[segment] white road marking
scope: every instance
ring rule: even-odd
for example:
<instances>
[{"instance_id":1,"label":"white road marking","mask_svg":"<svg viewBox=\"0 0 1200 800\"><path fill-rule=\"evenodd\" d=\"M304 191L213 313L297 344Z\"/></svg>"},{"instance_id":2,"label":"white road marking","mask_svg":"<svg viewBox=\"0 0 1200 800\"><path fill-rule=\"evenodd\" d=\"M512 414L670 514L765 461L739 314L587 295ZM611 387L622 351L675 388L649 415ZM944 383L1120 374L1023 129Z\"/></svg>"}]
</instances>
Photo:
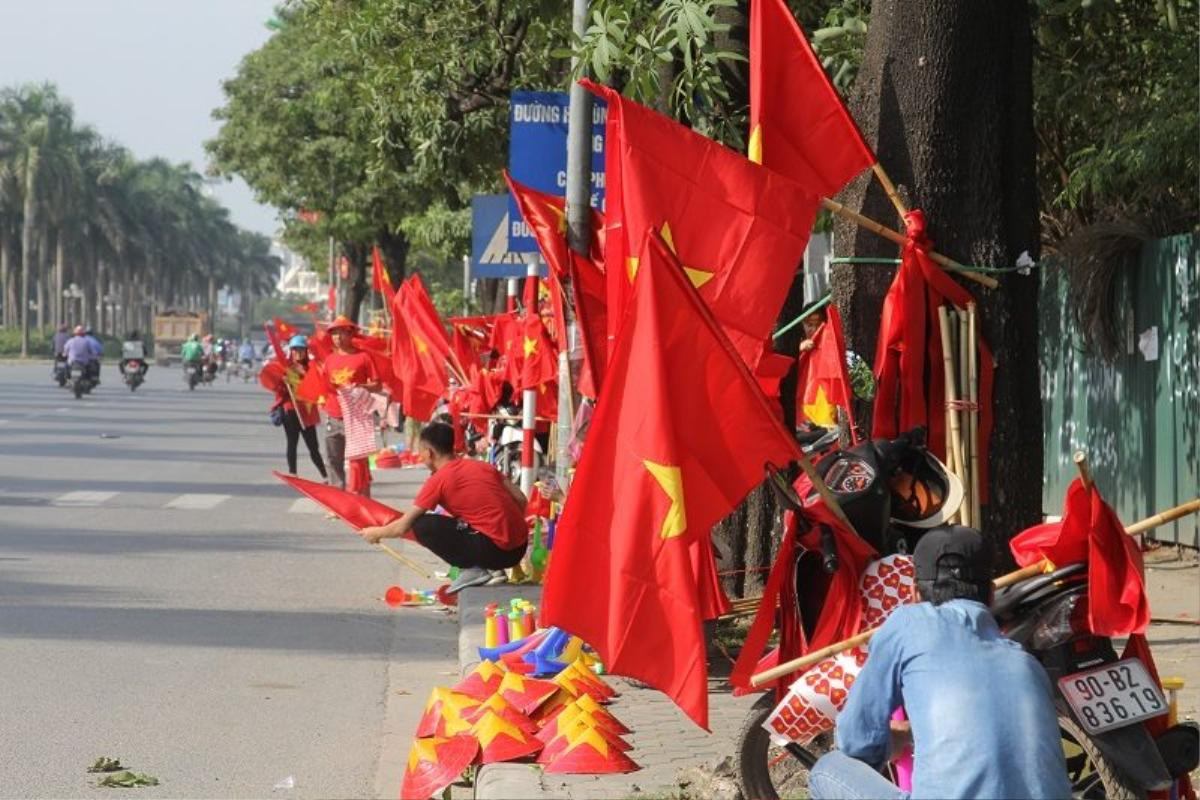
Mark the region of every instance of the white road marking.
<instances>
[{"instance_id":1,"label":"white road marking","mask_svg":"<svg viewBox=\"0 0 1200 800\"><path fill-rule=\"evenodd\" d=\"M116 495L116 491L73 491L60 496L52 501L51 505L66 507L90 507L99 506Z\"/></svg>"},{"instance_id":2,"label":"white road marking","mask_svg":"<svg viewBox=\"0 0 1200 800\"><path fill-rule=\"evenodd\" d=\"M229 499L231 495L223 494L182 494L166 504L166 508L185 510L208 510Z\"/></svg>"},{"instance_id":3,"label":"white road marking","mask_svg":"<svg viewBox=\"0 0 1200 800\"><path fill-rule=\"evenodd\" d=\"M5 425L10 423L12 421L9 419L0 419L0 425Z\"/></svg>"},{"instance_id":4,"label":"white road marking","mask_svg":"<svg viewBox=\"0 0 1200 800\"><path fill-rule=\"evenodd\" d=\"M294 501L288 509L288 513L301 514L313 514L320 513L324 510L321 506L309 498L305 497L301 497Z\"/></svg>"}]
</instances>

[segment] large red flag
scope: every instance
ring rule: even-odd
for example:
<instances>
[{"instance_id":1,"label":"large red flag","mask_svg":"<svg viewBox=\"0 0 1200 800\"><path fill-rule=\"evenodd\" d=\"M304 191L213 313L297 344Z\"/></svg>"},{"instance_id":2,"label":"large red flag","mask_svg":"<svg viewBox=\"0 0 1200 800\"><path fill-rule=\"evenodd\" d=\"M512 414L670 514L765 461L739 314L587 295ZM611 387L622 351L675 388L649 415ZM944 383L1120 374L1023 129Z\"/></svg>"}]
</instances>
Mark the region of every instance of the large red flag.
<instances>
[{"instance_id":1,"label":"large red flag","mask_svg":"<svg viewBox=\"0 0 1200 800\"><path fill-rule=\"evenodd\" d=\"M289 340L294 336L301 332L296 328L279 317L273 317L273 323L274 327L279 337L285 342Z\"/></svg>"},{"instance_id":2,"label":"large red flag","mask_svg":"<svg viewBox=\"0 0 1200 800\"><path fill-rule=\"evenodd\" d=\"M446 363L450 353L448 338L418 276L414 274L402 284L392 303L392 323L393 327L391 349L394 371L402 386L402 403L406 414L419 420L430 419L439 399L447 390L448 380Z\"/></svg>"},{"instance_id":3,"label":"large red flag","mask_svg":"<svg viewBox=\"0 0 1200 800\"><path fill-rule=\"evenodd\" d=\"M274 475L300 492L335 514L357 531L369 526L384 526L401 517L404 513L368 497L346 491L337 487L308 480L275 471ZM400 537L415 541L412 531Z\"/></svg>"},{"instance_id":4,"label":"large red flag","mask_svg":"<svg viewBox=\"0 0 1200 800\"><path fill-rule=\"evenodd\" d=\"M609 350L613 348L638 262L636 256L647 230L656 230L684 265L687 275L751 370L758 364L807 245L819 200L815 191L769 170L761 169L746 158L652 110L623 98L611 89L585 81L584 85L608 103L606 148L607 216L605 259Z\"/></svg>"},{"instance_id":5,"label":"large red flag","mask_svg":"<svg viewBox=\"0 0 1200 800\"><path fill-rule=\"evenodd\" d=\"M835 306L831 305L826 308L826 320L813 338L814 348L801 355L798 380L797 405L797 419L805 417L815 424L825 427L835 427L837 423L836 409L842 407L848 418L850 430L854 432L854 422L852 410L852 391L846 364L844 339L840 315Z\"/></svg>"},{"instance_id":6,"label":"large red flag","mask_svg":"<svg viewBox=\"0 0 1200 800\"><path fill-rule=\"evenodd\" d=\"M543 599L545 621L578 635L597 648L609 672L635 677L667 693L698 725L707 728L707 674L701 622L728 607L717 580L709 531L763 481L765 462L784 464L798 455L794 441L775 418L755 381L659 235L651 233L643 249L629 317L615 348L578 469L559 523Z\"/></svg>"},{"instance_id":7,"label":"large red flag","mask_svg":"<svg viewBox=\"0 0 1200 800\"><path fill-rule=\"evenodd\" d=\"M1044 557L1058 567L1086 560L1088 568L1088 604L1089 626L1093 633L1103 636L1120 636L1143 633L1149 622L1149 606L1142 576L1142 559L1135 539L1125 534L1124 527L1095 487L1086 488L1078 477L1068 488L1061 522L1034 526L1014 536L1009 543L1014 559L1022 566L1034 563Z\"/></svg>"},{"instance_id":8,"label":"large red flag","mask_svg":"<svg viewBox=\"0 0 1200 800\"><path fill-rule=\"evenodd\" d=\"M873 410L872 438L894 438L901 432L920 426L927 427L929 447L940 459L946 459L945 402L945 384L938 309L947 299L961 310L974 301L973 296L929 259L932 246L925 234L924 216L920 210L912 210L905 217L908 239L902 250L901 264L884 300L874 368L878 381ZM988 495L988 456L993 423L992 404L994 361L986 341L979 337L979 432L980 496L985 502Z\"/></svg>"},{"instance_id":9,"label":"large red flag","mask_svg":"<svg viewBox=\"0 0 1200 800\"><path fill-rule=\"evenodd\" d=\"M579 334L584 356L584 367L579 377L578 390L584 396L596 398L603 378L607 362L607 344L606 340L607 318L606 297L607 289L602 260L587 259L571 251L569 262L572 292Z\"/></svg>"},{"instance_id":10,"label":"large red flag","mask_svg":"<svg viewBox=\"0 0 1200 800\"><path fill-rule=\"evenodd\" d=\"M787 176L822 196L833 196L864 169L877 161L824 71L803 32L783 0L752 0L750 24L750 159Z\"/></svg>"},{"instance_id":11,"label":"large red flag","mask_svg":"<svg viewBox=\"0 0 1200 800\"><path fill-rule=\"evenodd\" d=\"M518 390L537 387L556 379L558 370L558 359L556 349L541 320L537 314L527 314L522 324L523 331L521 345L521 365L519 378L514 388Z\"/></svg>"}]
</instances>

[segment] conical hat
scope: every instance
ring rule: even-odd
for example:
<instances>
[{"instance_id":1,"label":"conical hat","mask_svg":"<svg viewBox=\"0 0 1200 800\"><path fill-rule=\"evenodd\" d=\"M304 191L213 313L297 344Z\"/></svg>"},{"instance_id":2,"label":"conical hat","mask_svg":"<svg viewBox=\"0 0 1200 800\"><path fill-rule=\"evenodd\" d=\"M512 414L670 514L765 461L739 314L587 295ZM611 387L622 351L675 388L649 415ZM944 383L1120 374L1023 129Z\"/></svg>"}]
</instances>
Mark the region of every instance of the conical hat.
<instances>
[{"instance_id":1,"label":"conical hat","mask_svg":"<svg viewBox=\"0 0 1200 800\"><path fill-rule=\"evenodd\" d=\"M641 769L624 752L609 743L602 733L594 729L585 729L545 766L544 771L548 773L569 774L603 774L626 773Z\"/></svg>"},{"instance_id":2,"label":"conical hat","mask_svg":"<svg viewBox=\"0 0 1200 800\"><path fill-rule=\"evenodd\" d=\"M630 733L629 729L625 726L608 710L595 701L595 699L588 695L583 695L574 701L575 705L582 711L590 713L598 719L608 720L613 728L622 734Z\"/></svg>"},{"instance_id":3,"label":"conical hat","mask_svg":"<svg viewBox=\"0 0 1200 800\"><path fill-rule=\"evenodd\" d=\"M494 694L503 679L504 669L495 662L484 660L476 668L461 681L452 688L455 692L464 694L482 702Z\"/></svg>"},{"instance_id":4,"label":"conical hat","mask_svg":"<svg viewBox=\"0 0 1200 800\"><path fill-rule=\"evenodd\" d=\"M555 743L561 744L561 739L572 740L585 729L593 729L598 731L613 745L624 751L632 749L631 745L624 741L616 731L606 727L591 715L585 712L580 712L569 719L564 719L567 715L563 714L555 719L553 726L547 726L535 736L545 744L547 750L553 750L555 755L560 748L551 746Z\"/></svg>"},{"instance_id":5,"label":"conical hat","mask_svg":"<svg viewBox=\"0 0 1200 800\"><path fill-rule=\"evenodd\" d=\"M463 734L447 738L436 737L415 739L410 752L402 783L400 800L425 800L438 795L459 777L466 768L474 761L479 750L479 744L473 736Z\"/></svg>"},{"instance_id":6,"label":"conical hat","mask_svg":"<svg viewBox=\"0 0 1200 800\"><path fill-rule=\"evenodd\" d=\"M554 677L553 682L576 698L584 694L588 694L598 701L604 702L610 698L603 687L596 685L569 668L565 668Z\"/></svg>"},{"instance_id":7,"label":"conical hat","mask_svg":"<svg viewBox=\"0 0 1200 800\"><path fill-rule=\"evenodd\" d=\"M478 700L443 687L435 687L432 691L416 731L416 737L441 736L451 736L469 729L469 723L462 721L462 715L480 705Z\"/></svg>"},{"instance_id":8,"label":"conical hat","mask_svg":"<svg viewBox=\"0 0 1200 800\"><path fill-rule=\"evenodd\" d=\"M485 713L493 713L530 735L536 732L537 726L529 717L521 712L498 693L491 696L485 701L465 714L465 719L472 724L480 720Z\"/></svg>"},{"instance_id":9,"label":"conical hat","mask_svg":"<svg viewBox=\"0 0 1200 800\"><path fill-rule=\"evenodd\" d=\"M558 686L551 682L525 677L514 672L509 672L503 678L496 693L501 696L521 712L528 715L558 691Z\"/></svg>"},{"instance_id":10,"label":"conical hat","mask_svg":"<svg viewBox=\"0 0 1200 800\"><path fill-rule=\"evenodd\" d=\"M569 665L565 671L569 673L571 677L596 688L604 697L599 699L607 700L618 696L618 692L602 679L585 666L581 659L577 659Z\"/></svg>"},{"instance_id":11,"label":"conical hat","mask_svg":"<svg viewBox=\"0 0 1200 800\"><path fill-rule=\"evenodd\" d=\"M576 704L572 703L567 706L538 731L537 736L542 742L548 742L556 736L566 730L578 719L583 719L591 725L614 735L619 736L629 732L627 728L609 714L603 713L594 714L588 711L581 710Z\"/></svg>"},{"instance_id":12,"label":"conical hat","mask_svg":"<svg viewBox=\"0 0 1200 800\"><path fill-rule=\"evenodd\" d=\"M488 708L472 727L472 734L479 743L480 749L477 763L486 764L513 760L533 755L543 747L542 743L493 711Z\"/></svg>"}]
</instances>

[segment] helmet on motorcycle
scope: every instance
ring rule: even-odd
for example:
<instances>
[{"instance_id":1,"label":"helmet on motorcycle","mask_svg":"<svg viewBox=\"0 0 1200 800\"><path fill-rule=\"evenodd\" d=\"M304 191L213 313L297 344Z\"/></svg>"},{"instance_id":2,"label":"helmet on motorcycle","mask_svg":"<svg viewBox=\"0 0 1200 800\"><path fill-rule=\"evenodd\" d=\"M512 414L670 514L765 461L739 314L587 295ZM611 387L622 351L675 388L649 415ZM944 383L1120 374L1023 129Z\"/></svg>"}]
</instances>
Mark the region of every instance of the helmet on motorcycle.
<instances>
[{"instance_id":1,"label":"helmet on motorcycle","mask_svg":"<svg viewBox=\"0 0 1200 800\"><path fill-rule=\"evenodd\" d=\"M74 335L81 336L85 334L85 328L81 325L76 325L74 329Z\"/></svg>"},{"instance_id":2,"label":"helmet on motorcycle","mask_svg":"<svg viewBox=\"0 0 1200 800\"><path fill-rule=\"evenodd\" d=\"M288 345L289 349L307 349L308 345L308 340L306 336L301 334L296 334L289 340Z\"/></svg>"},{"instance_id":3,"label":"helmet on motorcycle","mask_svg":"<svg viewBox=\"0 0 1200 800\"><path fill-rule=\"evenodd\" d=\"M964 490L961 480L927 449L914 447L902 456L898 465L888 478L891 497L891 520L896 523L917 528L932 528L946 523L958 510L963 500Z\"/></svg>"}]
</instances>

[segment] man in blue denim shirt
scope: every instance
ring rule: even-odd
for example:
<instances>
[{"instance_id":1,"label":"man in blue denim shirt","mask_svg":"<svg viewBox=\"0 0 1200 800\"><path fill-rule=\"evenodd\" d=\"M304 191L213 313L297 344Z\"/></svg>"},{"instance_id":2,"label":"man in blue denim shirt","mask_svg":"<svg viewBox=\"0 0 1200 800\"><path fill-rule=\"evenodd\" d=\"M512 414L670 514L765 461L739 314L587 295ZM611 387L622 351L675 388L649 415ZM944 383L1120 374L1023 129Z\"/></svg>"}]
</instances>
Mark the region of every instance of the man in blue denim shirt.
<instances>
[{"instance_id":1,"label":"man in blue denim shirt","mask_svg":"<svg viewBox=\"0 0 1200 800\"><path fill-rule=\"evenodd\" d=\"M932 529L919 541L914 557L918 591L924 603L898 608L870 641L868 658L837 721L836 750L821 758L812 769L810 783L813 798L1067 798L1070 793L1050 682L1041 665L1018 645L1002 636L986 604L991 600L994 545L976 530L959 526ZM875 770L911 742L914 754L911 795L901 791ZM903 705L910 723L891 723L892 711Z\"/></svg>"}]
</instances>

